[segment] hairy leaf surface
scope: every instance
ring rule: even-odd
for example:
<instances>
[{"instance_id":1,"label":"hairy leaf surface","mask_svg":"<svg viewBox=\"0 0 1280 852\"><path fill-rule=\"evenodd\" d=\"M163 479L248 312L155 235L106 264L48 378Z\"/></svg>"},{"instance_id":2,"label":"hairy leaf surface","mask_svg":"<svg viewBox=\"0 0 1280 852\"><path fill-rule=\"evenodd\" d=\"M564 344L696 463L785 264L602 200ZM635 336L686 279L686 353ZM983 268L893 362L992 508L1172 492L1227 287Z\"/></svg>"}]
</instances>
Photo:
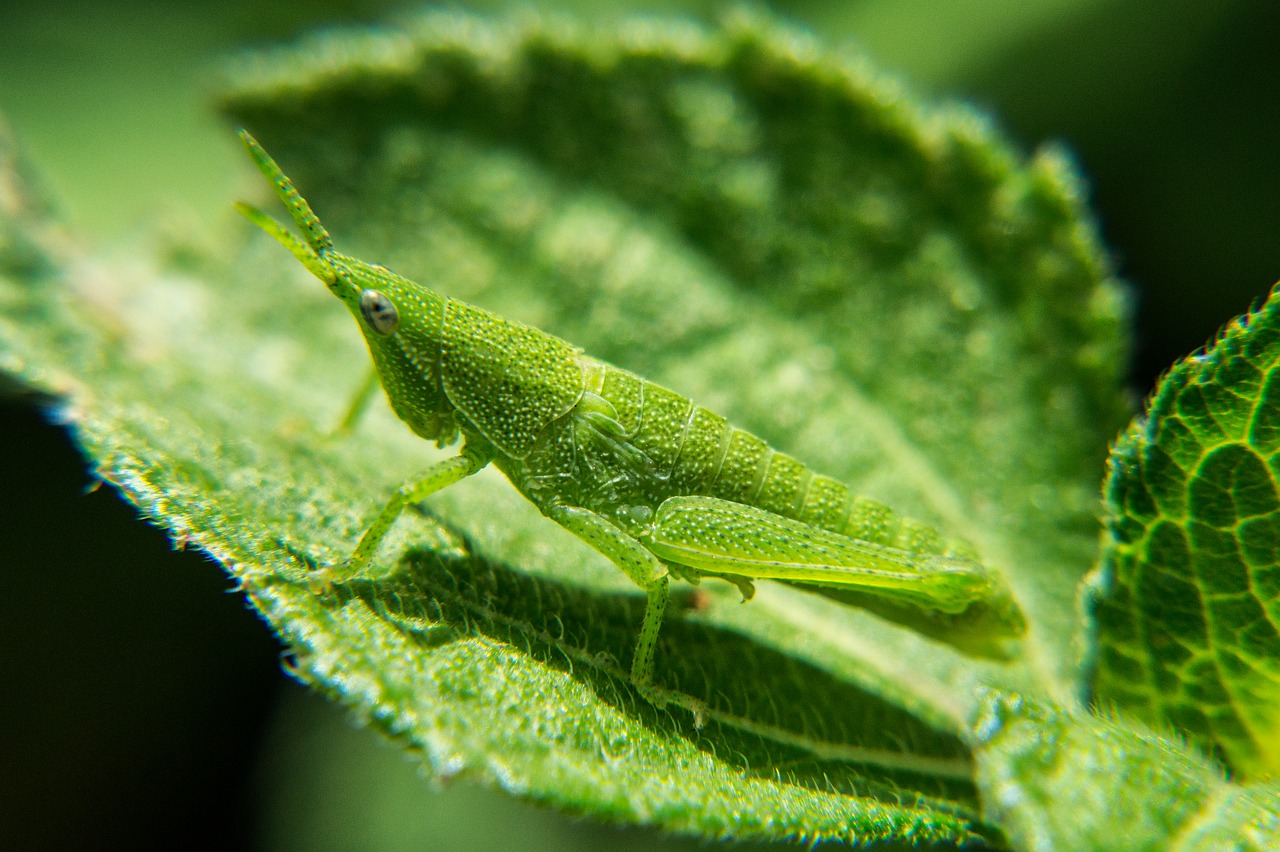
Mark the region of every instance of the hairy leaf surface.
<instances>
[{"instance_id":1,"label":"hairy leaf surface","mask_svg":"<svg viewBox=\"0 0 1280 852\"><path fill-rule=\"evenodd\" d=\"M1105 719L1057 708L1020 696L992 694L978 720L978 777L988 818L1003 826L1013 848L1024 850L1085 850L1110 849L1193 852L1230 849L1262 851L1280 846L1280 792L1275 784L1243 786L1227 783L1219 767L1177 738L1117 719Z\"/></svg>"},{"instance_id":2,"label":"hairy leaf surface","mask_svg":"<svg viewBox=\"0 0 1280 852\"><path fill-rule=\"evenodd\" d=\"M29 384L56 393L96 469L157 523L219 559L291 650L291 669L412 750L437 778L466 775L572 811L710 836L971 841L992 831L980 822L967 736L982 684L1068 699L1076 680L1074 587L1093 562L1095 492L1107 440L1124 412L1117 381L1123 311L1062 157L1048 151L1023 164L968 110L916 108L893 83L766 20L738 16L717 29L648 21L597 32L525 18L502 23L435 14L408 32L342 33L243 61L223 106L260 137L311 200L344 251L388 266L449 294L542 328L696 399L861 492L965 539L1012 583L1032 628L1009 662L983 661L819 595L765 582L750 605L713 583L668 614L657 656L659 682L709 702L705 728L681 711L659 712L635 695L624 676L643 600L614 568L535 512L493 471L442 492L396 528L367 580L330 588L322 566L343 557L398 480L441 456L382 410L348 437L329 437L368 360L344 310L277 245L252 237L215 256L182 239L157 240L153 265L82 262L22 203L4 211L0 366Z\"/></svg>"}]
</instances>

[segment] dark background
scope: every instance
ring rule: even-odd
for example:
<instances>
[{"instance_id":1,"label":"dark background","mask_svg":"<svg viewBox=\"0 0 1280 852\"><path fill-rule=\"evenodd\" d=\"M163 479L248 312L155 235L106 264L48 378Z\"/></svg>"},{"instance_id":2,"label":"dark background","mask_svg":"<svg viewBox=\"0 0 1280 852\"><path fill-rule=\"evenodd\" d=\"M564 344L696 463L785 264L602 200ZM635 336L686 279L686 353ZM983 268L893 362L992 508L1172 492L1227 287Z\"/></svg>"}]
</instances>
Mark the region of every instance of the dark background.
<instances>
[{"instance_id":1,"label":"dark background","mask_svg":"<svg viewBox=\"0 0 1280 852\"><path fill-rule=\"evenodd\" d=\"M93 480L63 430L47 421L34 399L0 395L0 552L4 593L0 603L0 840L8 848L289 847L278 810L291 721L324 713L281 673L278 644L217 567L197 553L179 552L108 489L89 491ZM987 111L1025 151L1054 140L1073 151L1087 180L1099 223L1119 272L1133 287L1137 317L1131 384L1141 396L1172 361L1206 342L1223 323L1263 298L1280 274L1280 7L1271 2L1048 2L881 0L835 4L795 0L770 6L829 39L857 42L887 70L901 73L926 95L963 97ZM217 0L196 7L152 2L64 2L0 5L0 106L88 246L111 245L175 214L217 239L242 170L231 135L208 108L209 71L218 56L238 47L287 39L315 25L378 20L398 4L331 0L272 4ZM446 793L445 819L546 825L545 818L480 795ZM608 833L566 823L563 831L547 829L546 847L671 844L643 832ZM658 2L630 6L705 14L717 4ZM449 848L446 833L433 834L435 849Z\"/></svg>"}]
</instances>

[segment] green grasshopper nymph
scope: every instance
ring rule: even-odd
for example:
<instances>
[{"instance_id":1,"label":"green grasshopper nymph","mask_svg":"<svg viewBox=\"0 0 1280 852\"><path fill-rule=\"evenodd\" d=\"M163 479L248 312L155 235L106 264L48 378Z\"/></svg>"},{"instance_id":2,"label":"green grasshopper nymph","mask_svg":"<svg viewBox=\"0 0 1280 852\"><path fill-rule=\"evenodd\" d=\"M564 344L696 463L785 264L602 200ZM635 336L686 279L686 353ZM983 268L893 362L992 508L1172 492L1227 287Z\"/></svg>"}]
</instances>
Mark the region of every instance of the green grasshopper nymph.
<instances>
[{"instance_id":1,"label":"green grasshopper nymph","mask_svg":"<svg viewBox=\"0 0 1280 852\"><path fill-rule=\"evenodd\" d=\"M303 234L302 240L253 206L239 204L237 209L289 250L346 305L362 331L384 391L394 411L415 433L444 447L462 438L461 452L402 484L372 522L335 578L340 581L363 573L387 531L406 507L493 464L544 514L609 559L648 595L631 669L631 679L640 693L654 704L698 704L653 684L654 650L672 576L695 583L705 575L729 580L750 599L753 579L770 578L830 590L851 590L921 614L961 618L971 609L986 612L983 630L1014 638L1023 632L1025 620L1001 578L921 524L901 517L879 503L853 496L846 486L767 446L765 442L672 391L590 357L561 339L436 293L381 267L342 254L294 185L246 130L240 138Z\"/></svg>"}]
</instances>

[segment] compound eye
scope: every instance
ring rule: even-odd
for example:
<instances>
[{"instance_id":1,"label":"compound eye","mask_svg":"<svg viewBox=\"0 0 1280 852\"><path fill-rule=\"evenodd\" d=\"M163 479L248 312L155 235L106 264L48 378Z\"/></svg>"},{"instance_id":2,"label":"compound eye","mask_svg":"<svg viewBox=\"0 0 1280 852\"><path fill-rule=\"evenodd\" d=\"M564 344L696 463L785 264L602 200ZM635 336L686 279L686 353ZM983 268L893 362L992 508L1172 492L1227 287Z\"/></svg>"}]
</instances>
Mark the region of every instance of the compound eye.
<instances>
[{"instance_id":1,"label":"compound eye","mask_svg":"<svg viewBox=\"0 0 1280 852\"><path fill-rule=\"evenodd\" d=\"M359 299L359 305L362 316L370 328L380 335L388 335L395 331L399 323L399 318L397 310L389 298L382 292L370 289L366 289L361 292Z\"/></svg>"}]
</instances>

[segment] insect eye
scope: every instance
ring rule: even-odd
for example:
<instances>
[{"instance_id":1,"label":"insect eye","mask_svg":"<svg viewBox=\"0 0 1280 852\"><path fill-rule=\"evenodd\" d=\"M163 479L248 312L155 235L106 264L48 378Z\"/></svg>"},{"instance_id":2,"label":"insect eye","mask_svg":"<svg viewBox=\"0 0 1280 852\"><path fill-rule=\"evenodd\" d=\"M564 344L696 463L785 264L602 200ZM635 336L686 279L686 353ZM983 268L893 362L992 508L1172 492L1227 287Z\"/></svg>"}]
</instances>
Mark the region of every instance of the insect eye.
<instances>
[{"instance_id":1,"label":"insect eye","mask_svg":"<svg viewBox=\"0 0 1280 852\"><path fill-rule=\"evenodd\" d=\"M377 333L381 335L388 335L395 331L399 322L398 312L389 298L382 292L370 289L366 289L361 292L359 299L359 306L363 317L368 325Z\"/></svg>"}]
</instances>

